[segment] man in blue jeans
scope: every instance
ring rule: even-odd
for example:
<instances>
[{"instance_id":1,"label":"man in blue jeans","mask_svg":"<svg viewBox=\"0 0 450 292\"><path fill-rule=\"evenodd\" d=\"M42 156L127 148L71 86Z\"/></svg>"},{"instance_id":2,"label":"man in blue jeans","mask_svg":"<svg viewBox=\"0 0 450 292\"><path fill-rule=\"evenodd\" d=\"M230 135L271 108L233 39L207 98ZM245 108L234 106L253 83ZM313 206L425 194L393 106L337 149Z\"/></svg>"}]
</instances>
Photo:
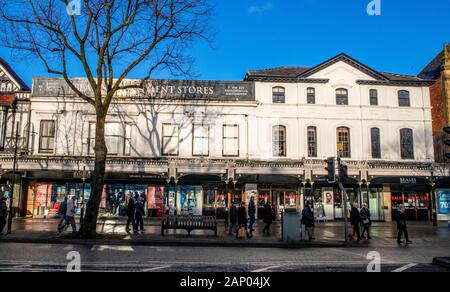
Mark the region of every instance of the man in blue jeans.
<instances>
[{"instance_id":1,"label":"man in blue jeans","mask_svg":"<svg viewBox=\"0 0 450 292\"><path fill-rule=\"evenodd\" d=\"M248 207L249 223L249 231L251 235L253 231L254 231L253 226L256 220L256 205L254 199L254 197L251 197Z\"/></svg>"}]
</instances>

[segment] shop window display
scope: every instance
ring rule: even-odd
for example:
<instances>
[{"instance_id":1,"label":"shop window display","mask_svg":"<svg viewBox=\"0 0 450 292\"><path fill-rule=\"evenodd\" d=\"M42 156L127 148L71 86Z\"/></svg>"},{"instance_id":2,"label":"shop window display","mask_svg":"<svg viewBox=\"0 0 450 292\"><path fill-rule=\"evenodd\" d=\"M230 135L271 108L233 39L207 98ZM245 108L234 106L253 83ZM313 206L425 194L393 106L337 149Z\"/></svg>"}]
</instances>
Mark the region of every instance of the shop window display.
<instances>
[{"instance_id":1,"label":"shop window display","mask_svg":"<svg viewBox=\"0 0 450 292\"><path fill-rule=\"evenodd\" d=\"M203 193L202 187L196 186L180 186L179 189L179 201L178 210L180 215L187 216L191 216L202 215L202 211Z\"/></svg>"},{"instance_id":2,"label":"shop window display","mask_svg":"<svg viewBox=\"0 0 450 292\"><path fill-rule=\"evenodd\" d=\"M151 217L155 217L160 218L163 216L164 212L164 189L166 189L162 186L148 186L147 192L148 196L148 200L147 198L148 204L148 216Z\"/></svg>"},{"instance_id":3,"label":"shop window display","mask_svg":"<svg viewBox=\"0 0 450 292\"><path fill-rule=\"evenodd\" d=\"M112 216L123 216L123 217L127 215L127 197L137 197L142 196L147 197L147 185L131 184L106 184L106 211Z\"/></svg>"}]
</instances>

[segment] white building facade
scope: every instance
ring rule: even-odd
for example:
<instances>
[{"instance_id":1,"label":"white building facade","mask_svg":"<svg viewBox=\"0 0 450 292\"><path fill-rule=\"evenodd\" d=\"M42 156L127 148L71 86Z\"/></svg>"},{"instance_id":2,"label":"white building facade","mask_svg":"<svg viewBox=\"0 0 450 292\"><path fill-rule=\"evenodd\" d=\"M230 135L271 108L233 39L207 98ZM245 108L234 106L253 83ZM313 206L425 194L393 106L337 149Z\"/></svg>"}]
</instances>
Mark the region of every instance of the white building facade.
<instances>
[{"instance_id":1,"label":"white building facade","mask_svg":"<svg viewBox=\"0 0 450 292\"><path fill-rule=\"evenodd\" d=\"M260 207L269 200L275 207L277 216L288 208L301 209L307 199L313 201L317 219L336 220L344 218L342 195L336 184L327 182L324 159L340 154L348 167L349 177L345 184L351 202L368 203L374 220L390 221L399 205L405 204L410 220L429 220L434 207L432 184L434 172L432 125L429 90L430 82L416 77L378 72L343 53L312 68L286 67L248 72L243 82L187 81L151 81L145 90L120 92L111 106L106 126L108 153L107 175L101 208L108 214L123 216L128 196L144 193L148 199L148 216L156 217L174 209L180 214L215 214L222 219L229 204L247 201L253 195ZM22 173L22 191L29 215L48 215L55 211L66 194L89 198L89 172L93 170L93 151L95 128L95 113L92 107L71 94L62 80L51 78L34 78L31 99L31 125L28 150L19 157L19 168ZM2 157L2 165L8 165L9 159ZM79 79L80 89L86 81Z\"/></svg>"}]
</instances>

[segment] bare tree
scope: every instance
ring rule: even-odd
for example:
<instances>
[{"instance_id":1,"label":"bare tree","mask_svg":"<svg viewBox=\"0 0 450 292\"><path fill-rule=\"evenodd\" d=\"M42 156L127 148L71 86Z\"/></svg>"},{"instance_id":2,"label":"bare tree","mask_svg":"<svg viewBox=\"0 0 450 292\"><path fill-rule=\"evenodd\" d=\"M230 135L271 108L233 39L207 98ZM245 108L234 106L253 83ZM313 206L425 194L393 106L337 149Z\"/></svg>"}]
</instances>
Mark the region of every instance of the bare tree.
<instances>
[{"instance_id":1,"label":"bare tree","mask_svg":"<svg viewBox=\"0 0 450 292\"><path fill-rule=\"evenodd\" d=\"M212 8L206 0L0 0L0 11L3 45L17 52L27 53L40 59L49 73L63 78L75 95L93 106L96 114L95 167L92 177L92 194L87 206L85 218L79 233L80 237L93 237L96 233L96 225L104 180L107 155L107 148L105 142L105 121L110 105L118 91L144 86L145 81L150 79L156 70L166 70L173 74L188 74L191 70L192 59L188 57L187 50L197 39L210 40L209 24ZM137 68L145 68L145 73L139 82L130 83L124 81L130 73ZM89 85L89 90L81 90L72 79L81 69Z\"/></svg>"}]
</instances>

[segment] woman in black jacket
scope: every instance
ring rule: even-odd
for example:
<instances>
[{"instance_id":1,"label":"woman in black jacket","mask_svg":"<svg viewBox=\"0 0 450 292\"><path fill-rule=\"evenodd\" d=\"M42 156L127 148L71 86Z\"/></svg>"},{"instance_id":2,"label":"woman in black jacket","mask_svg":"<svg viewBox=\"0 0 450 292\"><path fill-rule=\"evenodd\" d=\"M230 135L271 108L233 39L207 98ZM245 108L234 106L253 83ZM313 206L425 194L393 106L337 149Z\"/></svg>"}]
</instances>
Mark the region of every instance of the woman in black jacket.
<instances>
[{"instance_id":1,"label":"woman in black jacket","mask_svg":"<svg viewBox=\"0 0 450 292\"><path fill-rule=\"evenodd\" d=\"M366 203L364 203L360 212L361 224L363 228L362 235L361 233L362 238L365 238L365 234L367 231L367 239L369 240L371 239L370 235L371 217L370 211Z\"/></svg>"},{"instance_id":2,"label":"woman in black jacket","mask_svg":"<svg viewBox=\"0 0 450 292\"><path fill-rule=\"evenodd\" d=\"M406 222L405 207L403 206L402 205L396 215L397 227L398 231L397 242L399 244L403 243L401 240L402 234L406 235L405 236L406 242L408 244L413 243L409 240Z\"/></svg>"},{"instance_id":3,"label":"woman in black jacket","mask_svg":"<svg viewBox=\"0 0 450 292\"><path fill-rule=\"evenodd\" d=\"M133 227L133 231L135 231L137 229L135 225L135 200L130 192L128 199L127 214L126 233L130 232L130 223L131 223Z\"/></svg>"},{"instance_id":4,"label":"woman in black jacket","mask_svg":"<svg viewBox=\"0 0 450 292\"><path fill-rule=\"evenodd\" d=\"M312 205L310 201L307 201L305 206L302 212L302 224L305 225L305 228L308 234L308 238L310 241L315 240L314 233L315 224L314 220L315 220L314 216L314 212L312 208Z\"/></svg>"},{"instance_id":5,"label":"woman in black jacket","mask_svg":"<svg viewBox=\"0 0 450 292\"><path fill-rule=\"evenodd\" d=\"M247 217L247 213L245 205L245 202L243 202L239 208L238 211L238 229L236 233L236 238L238 238L239 232L240 229L243 228L246 230L247 237L250 237L247 228L247 224L248 220Z\"/></svg>"},{"instance_id":6,"label":"woman in black jacket","mask_svg":"<svg viewBox=\"0 0 450 292\"><path fill-rule=\"evenodd\" d=\"M264 228L263 229L263 234L267 234L267 236L270 236L270 226L272 222L273 218L273 214L272 209L270 202L267 202L264 207L263 222L266 224Z\"/></svg>"},{"instance_id":7,"label":"woman in black jacket","mask_svg":"<svg viewBox=\"0 0 450 292\"><path fill-rule=\"evenodd\" d=\"M360 224L361 220L360 213L358 209L358 203L354 202L353 205L351 209L350 216L350 222L353 228L354 232L357 236L357 240L358 242L361 241L360 228ZM353 236L351 238L353 241Z\"/></svg>"}]
</instances>

